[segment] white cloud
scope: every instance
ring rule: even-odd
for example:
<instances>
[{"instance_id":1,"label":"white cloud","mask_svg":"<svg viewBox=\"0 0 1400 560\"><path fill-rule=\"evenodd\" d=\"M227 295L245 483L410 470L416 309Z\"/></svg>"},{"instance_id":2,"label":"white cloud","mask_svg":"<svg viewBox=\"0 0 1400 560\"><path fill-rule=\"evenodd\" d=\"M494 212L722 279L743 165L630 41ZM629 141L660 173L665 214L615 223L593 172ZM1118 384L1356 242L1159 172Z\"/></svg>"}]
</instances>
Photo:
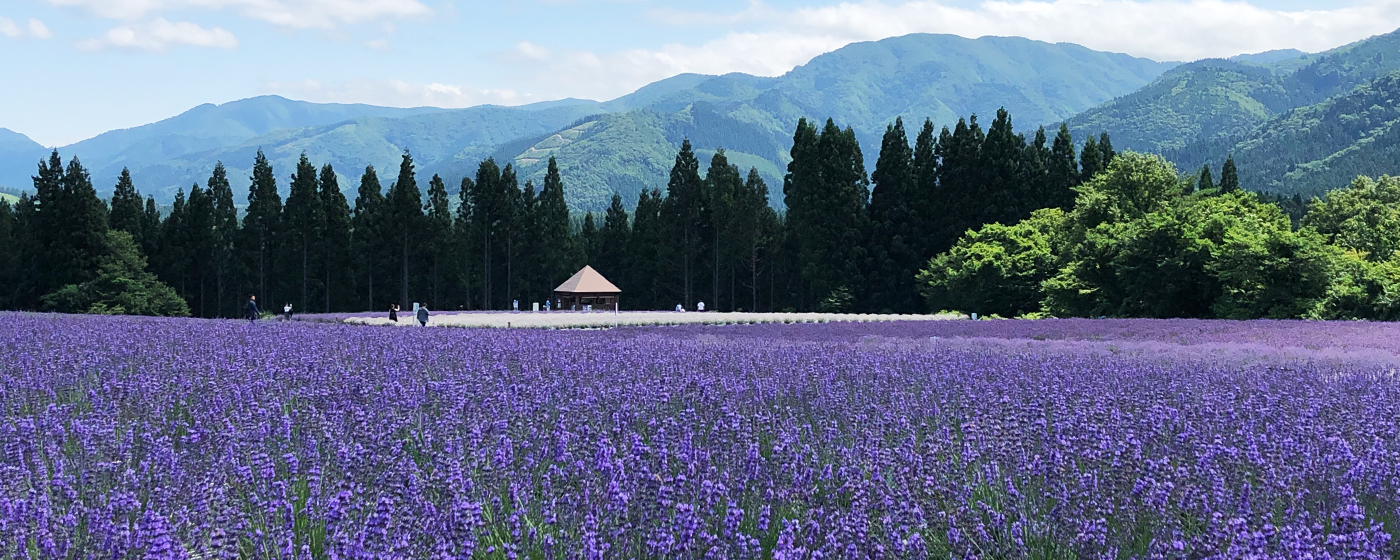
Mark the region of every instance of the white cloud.
<instances>
[{"instance_id":1,"label":"white cloud","mask_svg":"<svg viewBox=\"0 0 1400 560\"><path fill-rule=\"evenodd\" d=\"M419 0L46 0L53 5L80 7L100 17L124 20L136 20L168 11L198 9L232 9L246 17L290 28L333 28L341 25L380 20L384 18L426 16L433 11Z\"/></svg>"},{"instance_id":2,"label":"white cloud","mask_svg":"<svg viewBox=\"0 0 1400 560\"><path fill-rule=\"evenodd\" d=\"M0 35L10 38L24 38L47 39L52 37L52 33L43 22L37 19L29 19L26 26L22 27L12 20L0 15Z\"/></svg>"},{"instance_id":3,"label":"white cloud","mask_svg":"<svg viewBox=\"0 0 1400 560\"><path fill-rule=\"evenodd\" d=\"M99 50L111 47L158 52L164 51L171 46L188 46L223 49L232 49L238 46L238 40L230 31L217 27L207 29L190 22L170 22L162 18L158 18L148 23L118 27L109 30L102 36L81 41L77 44L78 48L85 50Z\"/></svg>"},{"instance_id":4,"label":"white cloud","mask_svg":"<svg viewBox=\"0 0 1400 560\"><path fill-rule=\"evenodd\" d=\"M307 80L284 82L265 82L261 88L263 93L284 95L308 101L327 103L364 103L383 106L406 107L428 106L450 108L462 108L485 104L518 105L541 100L512 90L502 89L472 88L468 86L437 83L411 83L400 80L382 80L358 79L329 84L314 80Z\"/></svg>"}]
</instances>

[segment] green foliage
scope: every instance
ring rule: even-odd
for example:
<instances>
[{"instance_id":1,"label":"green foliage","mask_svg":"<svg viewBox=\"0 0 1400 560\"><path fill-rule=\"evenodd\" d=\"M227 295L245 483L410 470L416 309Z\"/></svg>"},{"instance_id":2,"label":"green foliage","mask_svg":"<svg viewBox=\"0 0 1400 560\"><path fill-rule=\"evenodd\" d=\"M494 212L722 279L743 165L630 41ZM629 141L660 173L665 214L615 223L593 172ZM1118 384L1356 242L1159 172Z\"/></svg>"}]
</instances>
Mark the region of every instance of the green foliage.
<instances>
[{"instance_id":1,"label":"green foliage","mask_svg":"<svg viewBox=\"0 0 1400 560\"><path fill-rule=\"evenodd\" d=\"M1383 176L1376 180L1363 176L1354 180L1348 188L1331 191L1325 199L1314 202L1304 222L1326 236L1332 242L1344 248L1359 252L1367 261L1378 262L1393 259L1400 250L1400 178Z\"/></svg>"},{"instance_id":2,"label":"green foliage","mask_svg":"<svg viewBox=\"0 0 1400 560\"><path fill-rule=\"evenodd\" d=\"M952 249L935 257L917 278L930 309L950 309L1006 316L1019 316L1039 310L1043 299L1041 284L1054 274L1056 261L1052 248L1052 239L1056 237L1065 220L1064 212L1054 208L1035 211L1030 218L1010 226L993 223L967 233Z\"/></svg>"},{"instance_id":3,"label":"green foliage","mask_svg":"<svg viewBox=\"0 0 1400 560\"><path fill-rule=\"evenodd\" d=\"M69 284L43 297L44 308L69 313L120 314L166 316L189 316L189 308L185 301L172 289L146 270L146 262L128 232L112 230L106 233L106 253L100 258L95 278L79 284Z\"/></svg>"}]
</instances>

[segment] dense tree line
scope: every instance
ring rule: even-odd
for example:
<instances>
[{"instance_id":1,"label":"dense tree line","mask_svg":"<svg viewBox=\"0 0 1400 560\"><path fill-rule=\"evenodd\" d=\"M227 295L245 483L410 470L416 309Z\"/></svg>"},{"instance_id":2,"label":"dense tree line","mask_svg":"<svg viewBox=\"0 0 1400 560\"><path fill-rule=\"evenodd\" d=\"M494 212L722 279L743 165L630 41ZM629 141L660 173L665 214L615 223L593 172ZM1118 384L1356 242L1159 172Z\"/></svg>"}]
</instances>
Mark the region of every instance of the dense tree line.
<instances>
[{"instance_id":1,"label":"dense tree line","mask_svg":"<svg viewBox=\"0 0 1400 560\"><path fill-rule=\"evenodd\" d=\"M1285 209L1302 204L1296 198L1277 205L1278 197L1239 190L1233 160L1226 160L1218 185L1207 168L1197 174L1180 176L1174 166L1157 156L1129 153L1115 159L1105 171L1076 189L1076 202L1068 209L1041 209L1019 223L986 225L967 233L949 250L935 257L920 275L921 288L932 306L1001 315L1228 318L1400 319L1400 180L1388 177L1375 181L1364 177L1309 204L1297 228Z\"/></svg>"},{"instance_id":2,"label":"dense tree line","mask_svg":"<svg viewBox=\"0 0 1400 560\"><path fill-rule=\"evenodd\" d=\"M452 188L443 177L420 178L408 152L386 186L373 166L359 172L358 186L342 189L337 171L302 156L279 190L279 177L262 152L257 153L242 206L221 162L204 182L179 191L163 216L152 197L142 197L129 173L121 173L109 202L99 199L83 166L75 157L65 168L57 152L39 166L33 195L0 207L0 263L8 276L0 302L6 308L232 317L250 293L273 310L290 301L301 312L365 311L420 302L434 309L504 309L546 300L554 286L588 263L622 288L625 309L695 308L702 300L710 310L927 311L915 277L933 256L950 249L966 231L991 223L1014 224L1042 208L1070 208L1077 185L1111 165L1116 156L1107 135L1090 139L1079 149L1064 126L1051 136L1042 128L1029 138L1014 131L1009 114L1001 110L985 131L974 116L938 131L927 119L911 142L901 119L885 131L874 172L868 173L853 129L803 120L796 125L779 214L760 173L732 165L722 148L704 165L689 141L682 142L665 188L644 189L634 202L614 195L605 213L572 216L565 202L565 180L552 160L541 185L520 182L513 166L487 159ZM123 286L140 291L137 295L109 293Z\"/></svg>"}]
</instances>

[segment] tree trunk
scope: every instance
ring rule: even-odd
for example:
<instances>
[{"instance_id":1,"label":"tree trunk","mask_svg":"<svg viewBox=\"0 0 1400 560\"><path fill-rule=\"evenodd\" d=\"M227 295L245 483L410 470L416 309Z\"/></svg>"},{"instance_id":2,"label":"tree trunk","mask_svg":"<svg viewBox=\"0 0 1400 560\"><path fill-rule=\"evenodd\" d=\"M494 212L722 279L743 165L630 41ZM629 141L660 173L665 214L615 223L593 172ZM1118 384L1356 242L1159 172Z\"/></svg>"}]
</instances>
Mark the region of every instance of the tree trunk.
<instances>
[{"instance_id":1,"label":"tree trunk","mask_svg":"<svg viewBox=\"0 0 1400 560\"><path fill-rule=\"evenodd\" d=\"M408 242L408 229L406 224L403 228L403 234L401 239L402 257L402 265L401 270L402 274L401 293L401 304L406 307L410 305L408 293L409 293Z\"/></svg>"}]
</instances>

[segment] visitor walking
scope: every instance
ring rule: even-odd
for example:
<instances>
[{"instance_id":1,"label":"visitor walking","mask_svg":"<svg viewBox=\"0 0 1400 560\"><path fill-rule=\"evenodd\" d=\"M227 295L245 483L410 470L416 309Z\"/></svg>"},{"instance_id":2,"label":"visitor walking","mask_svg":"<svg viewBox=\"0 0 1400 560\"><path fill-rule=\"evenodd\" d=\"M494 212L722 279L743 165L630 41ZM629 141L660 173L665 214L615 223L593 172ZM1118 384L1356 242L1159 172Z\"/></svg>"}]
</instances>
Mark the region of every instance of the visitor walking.
<instances>
[{"instance_id":1,"label":"visitor walking","mask_svg":"<svg viewBox=\"0 0 1400 560\"><path fill-rule=\"evenodd\" d=\"M292 313L293 307L291 303L287 302L284 306L284 321L290 321L292 318Z\"/></svg>"},{"instance_id":2,"label":"visitor walking","mask_svg":"<svg viewBox=\"0 0 1400 560\"><path fill-rule=\"evenodd\" d=\"M704 312L705 310L705 305L703 301L699 301L697 305L697 311L700 312Z\"/></svg>"},{"instance_id":3,"label":"visitor walking","mask_svg":"<svg viewBox=\"0 0 1400 560\"><path fill-rule=\"evenodd\" d=\"M256 302L256 295L250 295L245 307L245 313L250 323L256 320L260 314Z\"/></svg>"},{"instance_id":4,"label":"visitor walking","mask_svg":"<svg viewBox=\"0 0 1400 560\"><path fill-rule=\"evenodd\" d=\"M420 326L426 326L429 319L429 313L426 306L419 306L416 316L417 320L420 324Z\"/></svg>"},{"instance_id":5,"label":"visitor walking","mask_svg":"<svg viewBox=\"0 0 1400 560\"><path fill-rule=\"evenodd\" d=\"M398 317L399 305L396 303L391 303L389 310L389 320L396 323L398 322Z\"/></svg>"}]
</instances>

